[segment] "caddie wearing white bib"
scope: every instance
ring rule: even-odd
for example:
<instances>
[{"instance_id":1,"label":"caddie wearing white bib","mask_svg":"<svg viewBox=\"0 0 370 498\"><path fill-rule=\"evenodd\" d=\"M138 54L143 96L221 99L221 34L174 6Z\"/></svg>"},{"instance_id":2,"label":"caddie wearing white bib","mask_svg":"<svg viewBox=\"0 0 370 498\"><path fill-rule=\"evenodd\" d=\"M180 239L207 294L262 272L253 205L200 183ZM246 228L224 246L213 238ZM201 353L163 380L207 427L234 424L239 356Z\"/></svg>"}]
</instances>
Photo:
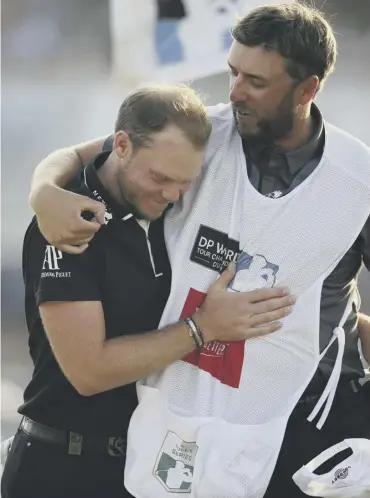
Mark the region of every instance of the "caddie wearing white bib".
<instances>
[{"instance_id":1,"label":"caddie wearing white bib","mask_svg":"<svg viewBox=\"0 0 370 498\"><path fill-rule=\"evenodd\" d=\"M235 344L236 348L216 353L205 348L201 353L177 363L138 385L139 406L132 418L129 432L126 471L126 488L138 498L165 497L170 492L176 496L184 492L180 486L173 488L158 474L179 459L188 464L193 476L191 487L192 496L215 498L263 497L273 471L289 416L309 383L320 361L318 315L323 282L357 238L370 213L370 155L368 150L351 137L326 123L324 155L315 172L296 189L279 199L263 197L252 187L244 167L242 144L234 119L231 106L219 105L213 111L213 130L208 149L209 153L201 180L167 218L167 243L173 274L184 276L174 280L170 297L162 318L163 325L177 320L186 305L192 313L198 307L193 293L205 293L216 277L214 271L198 264L194 249L202 256L200 249L204 228L226 234L240 245L241 251L237 259L237 269L243 274L236 290L242 290L271 285L288 285L298 298L294 313L286 318L282 331L268 337ZM325 407L317 426L322 426L330 409L340 373L345 341L343 326L354 302L351 295L345 314L333 331L332 341L338 341L338 354L332 374L317 408ZM233 361L233 371L229 371L228 362ZM225 147L218 147L222 139Z\"/></svg>"},{"instance_id":2,"label":"caddie wearing white bib","mask_svg":"<svg viewBox=\"0 0 370 498\"><path fill-rule=\"evenodd\" d=\"M220 105L210 110L213 128L202 176L183 199L167 216L165 236L173 273L172 291L161 321L163 325L193 313L201 303L210 284L226 258L237 259L237 273L230 290L235 292L286 284L298 298L293 314L285 319L282 331L270 336L236 344L211 343L163 371L138 383L139 406L131 419L125 477L125 486L137 498L180 496L185 493L198 498L262 498L265 494L277 460L289 417L308 386L320 362L334 342L337 346L332 371L322 395L317 397L309 418L321 430L329 414L340 378L346 339L344 327L353 311L359 307L355 286L346 296L344 309L332 328L328 344L320 352L320 312L323 284L358 239L370 215L370 151L364 144L327 123L322 124L320 160L308 162L295 176L296 184L280 190L280 195L262 195L253 183L245 163L246 136L258 127L284 149L290 142L284 140L295 118L285 110L293 108L303 122L319 84L318 76L311 76L293 85L294 90L280 103L280 129L273 120L256 122L251 95L255 95L271 83L253 70L256 59L261 61L262 73L275 74L278 56L272 42L266 42L272 54L253 41L244 45L237 37L245 24L262 10L256 10L238 24L234 31L235 41L231 50L229 61L233 77L231 99L234 105ZM165 475L180 463L188 470L187 478L174 487ZM306 141L317 132L321 114L313 107L311 125L306 131ZM302 7L284 7L294 17ZM302 12L311 21L315 13L307 9ZM287 492L281 487L278 497Z\"/></svg>"}]
</instances>

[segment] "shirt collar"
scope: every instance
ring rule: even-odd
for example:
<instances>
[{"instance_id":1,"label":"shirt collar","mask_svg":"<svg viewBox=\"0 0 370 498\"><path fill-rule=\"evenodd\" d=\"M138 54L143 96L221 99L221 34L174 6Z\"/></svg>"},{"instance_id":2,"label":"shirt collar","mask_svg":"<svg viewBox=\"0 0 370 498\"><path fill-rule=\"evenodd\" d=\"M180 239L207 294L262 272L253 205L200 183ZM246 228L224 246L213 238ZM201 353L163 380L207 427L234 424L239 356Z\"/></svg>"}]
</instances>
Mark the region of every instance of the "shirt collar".
<instances>
[{"instance_id":1,"label":"shirt collar","mask_svg":"<svg viewBox=\"0 0 370 498\"><path fill-rule=\"evenodd\" d=\"M84 169L83 174L83 178L85 185L97 201L102 202L106 207L105 222L107 223L113 218L119 218L124 221L125 221L133 217L133 213L124 206L118 203L108 192L101 182L97 174L98 169L105 163L112 151L104 151L95 157Z\"/></svg>"},{"instance_id":2,"label":"shirt collar","mask_svg":"<svg viewBox=\"0 0 370 498\"><path fill-rule=\"evenodd\" d=\"M262 164L266 164L267 159L270 168L281 166L282 161L287 163L291 174L294 175L315 156L320 154L324 141L324 123L322 115L316 104L312 104L311 110L311 114L314 119L316 124L314 133L308 142L303 147L289 151L285 151L276 147L270 147L264 144L256 143L250 146L244 142L244 149L250 157L254 164L258 167Z\"/></svg>"},{"instance_id":3,"label":"shirt collar","mask_svg":"<svg viewBox=\"0 0 370 498\"><path fill-rule=\"evenodd\" d=\"M303 147L289 151L284 153L291 172L293 174L297 173L301 168L317 155L321 152L324 138L324 124L322 115L317 106L313 103L312 107L311 114L315 122L315 131L309 142L304 145Z\"/></svg>"}]
</instances>

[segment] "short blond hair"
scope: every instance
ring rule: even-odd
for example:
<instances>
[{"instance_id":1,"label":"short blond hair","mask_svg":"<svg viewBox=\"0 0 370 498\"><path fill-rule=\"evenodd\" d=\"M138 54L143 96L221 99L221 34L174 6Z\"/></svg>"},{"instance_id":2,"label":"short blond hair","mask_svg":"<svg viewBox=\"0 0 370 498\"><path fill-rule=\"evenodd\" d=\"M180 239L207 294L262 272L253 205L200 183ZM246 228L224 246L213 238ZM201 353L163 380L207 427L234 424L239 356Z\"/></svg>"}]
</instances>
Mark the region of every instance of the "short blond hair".
<instances>
[{"instance_id":1,"label":"short blond hair","mask_svg":"<svg viewBox=\"0 0 370 498\"><path fill-rule=\"evenodd\" d=\"M151 85L142 87L130 94L121 105L115 125L115 132L124 131L130 136L134 149L150 145L152 135L163 130L166 126L173 125L178 127L195 148L200 149L204 148L209 138L211 131L211 124L204 104L201 97L191 88L184 84L176 84L172 85Z\"/></svg>"}]
</instances>

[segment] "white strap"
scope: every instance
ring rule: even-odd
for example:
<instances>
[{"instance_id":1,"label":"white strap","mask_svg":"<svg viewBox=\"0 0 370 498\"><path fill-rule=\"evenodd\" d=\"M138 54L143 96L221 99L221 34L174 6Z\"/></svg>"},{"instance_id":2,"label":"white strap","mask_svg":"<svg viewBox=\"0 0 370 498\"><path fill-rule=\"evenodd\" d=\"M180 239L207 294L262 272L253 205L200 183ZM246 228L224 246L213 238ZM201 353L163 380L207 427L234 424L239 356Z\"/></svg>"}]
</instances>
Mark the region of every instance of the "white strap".
<instances>
[{"instance_id":1,"label":"white strap","mask_svg":"<svg viewBox=\"0 0 370 498\"><path fill-rule=\"evenodd\" d=\"M311 422L317 415L322 407L325 403L325 407L321 416L316 425L317 429L321 429L326 421L333 403L335 394L340 378L345 345L345 333L343 327L337 327L333 333L338 341L338 353L333 370L323 393L314 409L308 418Z\"/></svg>"},{"instance_id":2,"label":"white strap","mask_svg":"<svg viewBox=\"0 0 370 498\"><path fill-rule=\"evenodd\" d=\"M317 456L307 464L304 466L311 472L313 472L325 462L334 456L342 451L350 448L350 447L346 440L345 440L327 449Z\"/></svg>"},{"instance_id":3,"label":"white strap","mask_svg":"<svg viewBox=\"0 0 370 498\"><path fill-rule=\"evenodd\" d=\"M326 386L322 394L313 410L307 419L308 421L312 422L324 405L325 403L325 407L321 416L316 425L317 429L321 429L326 421L333 403L335 394L340 378L345 345L345 332L343 327L351 312L353 303L357 300L358 293L356 293L355 297L351 295L348 301L339 325L334 329L332 337L328 345L320 355L320 362L336 339L338 342L338 351L334 367Z\"/></svg>"}]
</instances>

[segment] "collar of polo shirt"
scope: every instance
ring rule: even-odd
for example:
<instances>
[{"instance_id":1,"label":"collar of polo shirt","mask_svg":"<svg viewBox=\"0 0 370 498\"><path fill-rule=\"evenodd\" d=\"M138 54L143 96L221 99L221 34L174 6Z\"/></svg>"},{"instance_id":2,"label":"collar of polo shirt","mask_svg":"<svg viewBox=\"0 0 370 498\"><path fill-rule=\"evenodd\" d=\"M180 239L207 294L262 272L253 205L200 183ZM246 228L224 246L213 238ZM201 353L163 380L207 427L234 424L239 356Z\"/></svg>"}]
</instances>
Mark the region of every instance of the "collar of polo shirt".
<instances>
[{"instance_id":1,"label":"collar of polo shirt","mask_svg":"<svg viewBox=\"0 0 370 498\"><path fill-rule=\"evenodd\" d=\"M127 221L133 217L131 211L124 206L120 204L110 195L101 182L97 174L97 170L103 165L108 158L111 152L109 151L104 151L93 159L84 169L84 181L85 185L95 198L97 200L103 203L106 209L105 222L107 223L114 217L119 218L123 221Z\"/></svg>"}]
</instances>

